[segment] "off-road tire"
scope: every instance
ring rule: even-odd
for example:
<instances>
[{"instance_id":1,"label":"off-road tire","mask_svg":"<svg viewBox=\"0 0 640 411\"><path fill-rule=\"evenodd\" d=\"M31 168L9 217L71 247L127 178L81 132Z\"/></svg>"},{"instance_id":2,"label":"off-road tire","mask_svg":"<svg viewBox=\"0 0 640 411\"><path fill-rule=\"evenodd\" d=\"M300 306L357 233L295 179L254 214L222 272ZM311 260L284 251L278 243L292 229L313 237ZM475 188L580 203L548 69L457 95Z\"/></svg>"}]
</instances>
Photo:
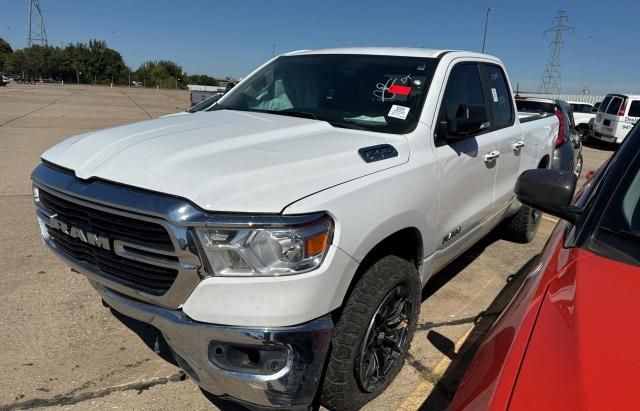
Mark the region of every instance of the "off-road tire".
<instances>
[{"instance_id":1,"label":"off-road tire","mask_svg":"<svg viewBox=\"0 0 640 411\"><path fill-rule=\"evenodd\" d=\"M586 125L582 125L577 127L577 129L580 139L583 143L587 142L589 139L589 126Z\"/></svg>"},{"instance_id":2,"label":"off-road tire","mask_svg":"<svg viewBox=\"0 0 640 411\"><path fill-rule=\"evenodd\" d=\"M536 233L543 213L523 204L517 213L504 222L503 237L508 240L519 243L528 243L532 241Z\"/></svg>"},{"instance_id":3,"label":"off-road tire","mask_svg":"<svg viewBox=\"0 0 640 411\"><path fill-rule=\"evenodd\" d=\"M340 317L336 322L327 366L320 393L320 402L326 407L332 410L356 410L381 393L393 380L401 369L407 355L416 328L421 300L420 295L421 286L419 276L415 266L411 263L394 255L388 255L369 266L356 284L347 299ZM357 376L356 363L359 357L364 338L374 315L386 296L399 285L408 287L411 307L406 327L408 331L406 347L393 364L383 383L372 392L363 390Z\"/></svg>"}]
</instances>

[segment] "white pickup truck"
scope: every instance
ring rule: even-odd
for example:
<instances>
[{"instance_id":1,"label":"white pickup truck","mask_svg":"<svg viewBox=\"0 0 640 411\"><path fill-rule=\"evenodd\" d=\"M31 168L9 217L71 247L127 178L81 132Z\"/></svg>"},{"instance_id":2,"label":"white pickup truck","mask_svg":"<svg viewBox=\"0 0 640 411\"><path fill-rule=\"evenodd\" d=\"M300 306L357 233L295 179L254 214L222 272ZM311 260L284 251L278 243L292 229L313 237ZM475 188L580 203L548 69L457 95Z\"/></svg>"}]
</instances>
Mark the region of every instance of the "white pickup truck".
<instances>
[{"instance_id":1,"label":"white pickup truck","mask_svg":"<svg viewBox=\"0 0 640 411\"><path fill-rule=\"evenodd\" d=\"M356 48L293 52L277 57L259 68L220 100L212 111L146 121L72 137L47 150L32 175L37 216L45 243L70 266L87 277L107 305L121 314L155 326L185 372L206 391L254 407L306 408L315 400L332 409L355 409L383 391L401 369L418 321L422 288L431 276L504 221L505 234L518 241L531 241L539 221L539 213L515 201L513 191L517 176L524 170L548 166L558 131L557 117L542 115L519 120L504 66L496 57L472 52L393 48Z\"/></svg>"}]
</instances>

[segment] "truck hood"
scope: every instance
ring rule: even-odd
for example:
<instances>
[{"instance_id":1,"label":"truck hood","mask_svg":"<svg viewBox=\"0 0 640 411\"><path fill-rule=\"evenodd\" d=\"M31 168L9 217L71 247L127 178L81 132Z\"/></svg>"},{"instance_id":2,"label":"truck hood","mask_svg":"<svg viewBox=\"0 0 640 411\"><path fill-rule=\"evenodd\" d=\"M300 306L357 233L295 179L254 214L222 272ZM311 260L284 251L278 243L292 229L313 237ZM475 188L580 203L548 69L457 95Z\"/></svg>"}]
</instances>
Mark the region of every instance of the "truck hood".
<instances>
[{"instance_id":1,"label":"truck hood","mask_svg":"<svg viewBox=\"0 0 640 411\"><path fill-rule=\"evenodd\" d=\"M325 189L409 161L409 147L405 136L333 127L324 121L260 113L222 110L151 120L88 133L67 139L44 153L42 159L72 170L79 179L96 178L186 198L205 210L214 211L272 213L280 212L289 204L301 198ZM358 149L379 144L392 144L400 154L396 157L367 164L358 154Z\"/></svg>"},{"instance_id":2,"label":"truck hood","mask_svg":"<svg viewBox=\"0 0 640 411\"><path fill-rule=\"evenodd\" d=\"M510 404L510 409L517 410L534 408L542 410L626 409L637 401L637 385L634 378L640 365L640 353L635 343L640 335L637 325L638 309L640 305L640 268L618 262L580 250L575 262L550 282L541 307L517 380Z\"/></svg>"}]
</instances>

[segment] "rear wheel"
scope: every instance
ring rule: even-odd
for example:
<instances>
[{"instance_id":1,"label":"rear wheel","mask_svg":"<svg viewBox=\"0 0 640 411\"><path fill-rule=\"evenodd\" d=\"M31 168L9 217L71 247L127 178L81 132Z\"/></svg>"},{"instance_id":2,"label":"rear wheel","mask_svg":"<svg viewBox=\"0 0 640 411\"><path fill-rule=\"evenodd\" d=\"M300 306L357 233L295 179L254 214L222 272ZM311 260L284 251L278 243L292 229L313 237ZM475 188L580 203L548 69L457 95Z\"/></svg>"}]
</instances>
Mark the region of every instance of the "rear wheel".
<instances>
[{"instance_id":1,"label":"rear wheel","mask_svg":"<svg viewBox=\"0 0 640 411\"><path fill-rule=\"evenodd\" d=\"M386 256L370 266L356 284L344 307L342 314L335 327L331 350L325 376L321 390L321 403L331 410L355 410L381 393L393 380L401 369L407 354L417 325L420 303L420 280L415 266L409 262L396 256Z\"/></svg>"},{"instance_id":2,"label":"rear wheel","mask_svg":"<svg viewBox=\"0 0 640 411\"><path fill-rule=\"evenodd\" d=\"M507 220L504 224L504 237L509 240L520 243L528 243L532 241L537 231L542 214L541 212L531 207L524 205L522 205L518 212Z\"/></svg>"},{"instance_id":3,"label":"rear wheel","mask_svg":"<svg viewBox=\"0 0 640 411\"><path fill-rule=\"evenodd\" d=\"M576 129L580 138L583 143L587 141L589 138L589 127L586 125L581 125L583 126L578 126Z\"/></svg>"}]
</instances>

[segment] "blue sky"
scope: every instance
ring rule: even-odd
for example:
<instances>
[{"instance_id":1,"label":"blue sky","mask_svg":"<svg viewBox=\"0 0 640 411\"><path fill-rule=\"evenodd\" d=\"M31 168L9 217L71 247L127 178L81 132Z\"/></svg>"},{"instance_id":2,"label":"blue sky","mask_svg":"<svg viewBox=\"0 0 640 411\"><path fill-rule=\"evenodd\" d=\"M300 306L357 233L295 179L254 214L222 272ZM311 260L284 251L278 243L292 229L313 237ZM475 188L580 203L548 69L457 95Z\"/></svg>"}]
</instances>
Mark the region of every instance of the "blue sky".
<instances>
[{"instance_id":1,"label":"blue sky","mask_svg":"<svg viewBox=\"0 0 640 411\"><path fill-rule=\"evenodd\" d=\"M561 55L563 92L577 92L585 81L595 95L616 91L640 92L640 77L636 75L640 61L640 55L635 52L640 8L638 0L617 0L610 9L602 0L565 1L474 0L420 1L407 0L400 2L371 0L365 1L291 1L287 0L218 2L201 0L178 1L84 0L41 0L49 43L58 45L95 38L107 40L108 45L120 51L127 63L134 68L148 59L171 59L182 65L187 73L202 73L217 76L243 76L272 55L272 45L276 44L276 52L342 46L399 46L480 50L482 43L485 13L488 6L496 8L490 15L486 51L499 57L505 62L515 89L517 82L523 90L536 90L548 56L551 35L543 36L544 30L550 27L558 10L566 10L575 33L565 33L566 43ZM3 0L0 17L0 36L9 40L15 49L26 46L28 0Z\"/></svg>"}]
</instances>

